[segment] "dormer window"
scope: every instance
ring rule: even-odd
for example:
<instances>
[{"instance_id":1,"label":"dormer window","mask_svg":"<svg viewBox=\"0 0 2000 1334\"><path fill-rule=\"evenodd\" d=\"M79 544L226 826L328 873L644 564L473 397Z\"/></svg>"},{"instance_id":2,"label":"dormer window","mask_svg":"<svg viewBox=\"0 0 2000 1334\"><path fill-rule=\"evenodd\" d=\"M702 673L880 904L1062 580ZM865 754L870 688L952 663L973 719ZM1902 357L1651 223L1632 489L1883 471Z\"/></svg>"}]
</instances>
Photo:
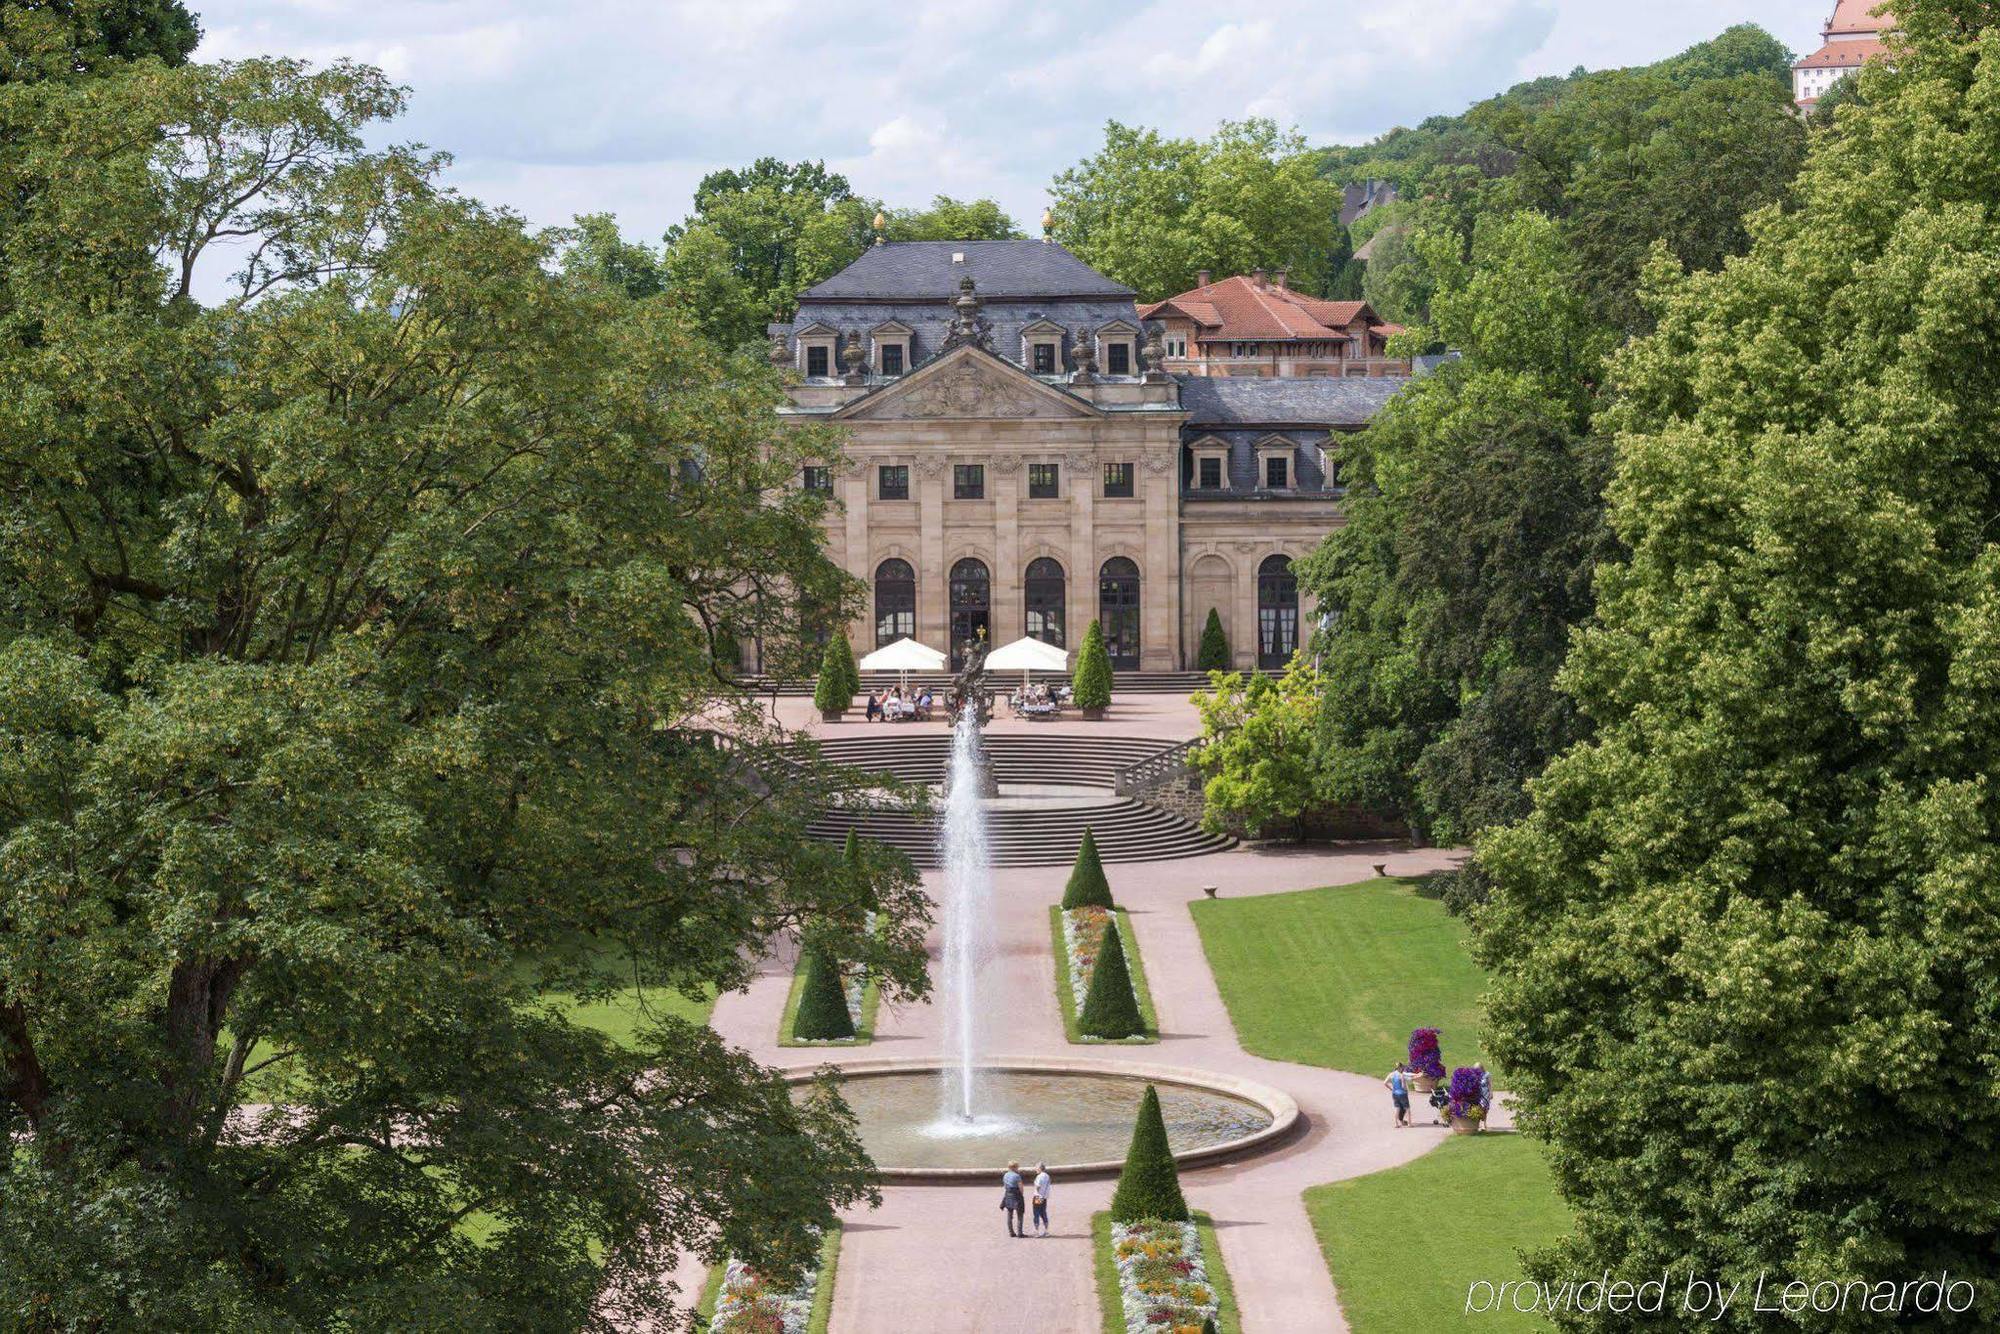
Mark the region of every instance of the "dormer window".
<instances>
[{"instance_id":1,"label":"dormer window","mask_svg":"<svg viewBox=\"0 0 2000 1334\"><path fill-rule=\"evenodd\" d=\"M1218 437L1208 436L1197 442L1191 448L1193 459L1193 489L1200 491L1219 491L1228 489L1228 465L1229 445Z\"/></svg>"},{"instance_id":2,"label":"dormer window","mask_svg":"<svg viewBox=\"0 0 2000 1334\"><path fill-rule=\"evenodd\" d=\"M910 346L912 335L910 327L897 321L888 321L871 329L872 362L877 374L885 378L899 378L906 374L911 363Z\"/></svg>"},{"instance_id":3,"label":"dormer window","mask_svg":"<svg viewBox=\"0 0 2000 1334\"><path fill-rule=\"evenodd\" d=\"M825 378L833 375L838 336L837 331L826 324L816 322L798 331L796 336L798 351L798 369L809 378Z\"/></svg>"},{"instance_id":4,"label":"dormer window","mask_svg":"<svg viewBox=\"0 0 2000 1334\"><path fill-rule=\"evenodd\" d=\"M1257 446L1259 478L1263 489L1271 491L1285 491L1293 489L1295 443L1283 435L1271 435L1259 440Z\"/></svg>"},{"instance_id":5,"label":"dormer window","mask_svg":"<svg viewBox=\"0 0 2000 1334\"><path fill-rule=\"evenodd\" d=\"M1121 319L1097 331L1097 339L1100 364L1106 374L1114 376L1128 376L1136 373L1138 328Z\"/></svg>"},{"instance_id":6,"label":"dormer window","mask_svg":"<svg viewBox=\"0 0 2000 1334\"><path fill-rule=\"evenodd\" d=\"M1064 333L1063 327L1047 319L1038 319L1022 328L1022 363L1035 375L1057 375L1061 369L1061 350Z\"/></svg>"}]
</instances>

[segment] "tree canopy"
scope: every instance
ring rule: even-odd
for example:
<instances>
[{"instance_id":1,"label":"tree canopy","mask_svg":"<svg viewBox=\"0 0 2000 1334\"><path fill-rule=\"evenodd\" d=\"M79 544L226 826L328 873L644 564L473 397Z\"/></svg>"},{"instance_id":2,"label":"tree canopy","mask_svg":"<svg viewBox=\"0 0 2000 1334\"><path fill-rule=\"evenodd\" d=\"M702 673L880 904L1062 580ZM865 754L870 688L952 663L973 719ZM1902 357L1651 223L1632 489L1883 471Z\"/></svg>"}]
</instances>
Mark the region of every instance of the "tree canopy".
<instances>
[{"instance_id":1,"label":"tree canopy","mask_svg":"<svg viewBox=\"0 0 2000 1334\"><path fill-rule=\"evenodd\" d=\"M0 83L64 79L109 72L123 62L151 58L169 66L182 65L198 43L201 33L196 18L179 0L0 0Z\"/></svg>"},{"instance_id":2,"label":"tree canopy","mask_svg":"<svg viewBox=\"0 0 2000 1334\"><path fill-rule=\"evenodd\" d=\"M687 329L674 303L559 263L566 243L433 185L436 158L364 144L401 96L373 70L254 60L0 87L0 381L0 895L0 1322L15 1327L614 1328L666 1317L673 1255L740 1253L779 1271L809 1258L836 1207L869 1197L869 1165L844 1106L826 1090L803 1099L703 1027L649 1014L630 1050L571 1020L545 993L601 998L636 985L699 993L744 982L765 939L806 922L895 994L921 993L928 908L906 864L876 849L863 877L796 832L845 780L770 730L717 666L718 644L755 637L796 675L813 657L808 628L847 614L858 592L821 552L821 500L794 486L800 464L835 449L822 433L780 429L769 369L724 357ZM236 298L204 308L190 294L219 237L235 239Z\"/></svg>"},{"instance_id":3,"label":"tree canopy","mask_svg":"<svg viewBox=\"0 0 2000 1334\"><path fill-rule=\"evenodd\" d=\"M873 216L883 212L885 240L1003 239L1021 236L1012 219L990 199L966 202L939 195L928 208L887 210L880 202L856 195L845 177L817 162L787 163L767 156L743 170L727 169L707 174L696 188L693 214L665 234L668 281L691 318L718 344L732 349L763 341L766 322L788 315L800 292L852 263L875 238Z\"/></svg>"},{"instance_id":4,"label":"tree canopy","mask_svg":"<svg viewBox=\"0 0 2000 1334\"><path fill-rule=\"evenodd\" d=\"M1142 300L1160 299L1192 288L1202 268L1221 276L1261 268L1290 268L1290 284L1304 292L1323 292L1348 257L1338 227L1340 188L1320 172L1318 161L1297 131L1282 131L1270 120L1223 122L1207 141L1165 137L1155 131L1108 121L1101 150L1057 175L1051 187L1054 236L1090 265L1137 290Z\"/></svg>"},{"instance_id":5,"label":"tree canopy","mask_svg":"<svg viewBox=\"0 0 2000 1334\"><path fill-rule=\"evenodd\" d=\"M1480 915L1480 953L1493 972L1492 1047L1516 1083L1521 1125L1549 1143L1557 1184L1578 1213L1575 1233L1534 1265L1537 1273L1653 1273L1668 1265L1735 1281L1766 1272L1843 1284L1950 1274L1978 1286L1971 1312L1913 1317L1934 1328L1991 1328L2000 1210L2000 1009L2000 814L1991 777L2000 761L2000 503L2000 371L1988 351L2000 336L2000 10L1988 3L1898 3L1909 44L1860 76L1858 95L1815 140L1789 207L1753 214L1749 253L1717 271L1690 273L1657 251L1645 285L1659 328L1617 356L1609 523L1630 554L1599 569L1599 610L1578 638L1560 683L1594 724L1594 735L1554 761L1534 785L1532 812L1482 845L1494 897ZM1837 1327L1867 1330L1898 1322L1849 1310Z\"/></svg>"}]
</instances>

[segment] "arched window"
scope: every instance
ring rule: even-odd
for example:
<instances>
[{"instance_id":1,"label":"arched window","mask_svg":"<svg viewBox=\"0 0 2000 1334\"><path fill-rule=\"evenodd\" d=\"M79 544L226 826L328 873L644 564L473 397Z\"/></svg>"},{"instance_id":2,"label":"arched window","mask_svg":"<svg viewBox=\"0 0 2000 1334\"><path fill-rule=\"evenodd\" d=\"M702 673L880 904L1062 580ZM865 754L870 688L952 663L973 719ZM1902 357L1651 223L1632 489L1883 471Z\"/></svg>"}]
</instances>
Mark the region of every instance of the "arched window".
<instances>
[{"instance_id":1,"label":"arched window","mask_svg":"<svg viewBox=\"0 0 2000 1334\"><path fill-rule=\"evenodd\" d=\"M875 573L876 646L881 647L901 638L914 638L916 626L916 583L913 568L904 560L893 558L881 562Z\"/></svg>"},{"instance_id":2,"label":"arched window","mask_svg":"<svg viewBox=\"0 0 2000 1334\"><path fill-rule=\"evenodd\" d=\"M990 574L987 566L978 559L968 557L958 561L951 568L949 582L950 636L951 664L954 670L963 667L967 650L972 644L990 639L990 611L991 599Z\"/></svg>"},{"instance_id":3,"label":"arched window","mask_svg":"<svg viewBox=\"0 0 2000 1334\"><path fill-rule=\"evenodd\" d=\"M1297 581L1289 558L1283 555L1271 555L1260 564L1258 574L1258 665L1262 668L1284 667L1298 647L1299 621Z\"/></svg>"},{"instance_id":4,"label":"arched window","mask_svg":"<svg viewBox=\"0 0 2000 1334\"><path fill-rule=\"evenodd\" d=\"M1140 574L1135 562L1123 557L1113 557L1102 564L1099 581L1099 621L1113 669L1132 670L1140 665L1140 607L1141 587Z\"/></svg>"},{"instance_id":5,"label":"arched window","mask_svg":"<svg viewBox=\"0 0 2000 1334\"><path fill-rule=\"evenodd\" d=\"M1043 557L1033 561L1027 566L1024 584L1025 600L1025 635L1059 648L1065 647L1065 618L1066 580L1063 568L1055 559Z\"/></svg>"}]
</instances>

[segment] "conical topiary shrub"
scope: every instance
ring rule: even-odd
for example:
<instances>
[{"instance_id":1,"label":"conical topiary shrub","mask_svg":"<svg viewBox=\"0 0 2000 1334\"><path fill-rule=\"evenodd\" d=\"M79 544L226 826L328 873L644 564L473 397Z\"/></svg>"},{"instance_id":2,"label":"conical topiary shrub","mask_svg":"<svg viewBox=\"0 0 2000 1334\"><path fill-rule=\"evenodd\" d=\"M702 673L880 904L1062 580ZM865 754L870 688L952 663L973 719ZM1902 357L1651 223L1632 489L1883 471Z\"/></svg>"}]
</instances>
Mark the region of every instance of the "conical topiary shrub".
<instances>
[{"instance_id":1,"label":"conical topiary shrub","mask_svg":"<svg viewBox=\"0 0 2000 1334\"><path fill-rule=\"evenodd\" d=\"M1156 1090L1149 1083L1140 1105L1131 1143L1110 1209L1113 1222L1132 1223L1148 1219L1186 1221L1190 1216L1178 1180L1177 1169L1172 1156Z\"/></svg>"},{"instance_id":2,"label":"conical topiary shrub","mask_svg":"<svg viewBox=\"0 0 2000 1334\"><path fill-rule=\"evenodd\" d=\"M1064 911L1092 906L1112 909L1114 902L1092 830L1087 826L1062 901Z\"/></svg>"},{"instance_id":3,"label":"conical topiary shrub","mask_svg":"<svg viewBox=\"0 0 2000 1334\"><path fill-rule=\"evenodd\" d=\"M793 1026L795 1040L820 1041L848 1039L855 1037L854 1023L848 1008L839 968L823 949L808 944L804 961L804 980Z\"/></svg>"},{"instance_id":4,"label":"conical topiary shrub","mask_svg":"<svg viewBox=\"0 0 2000 1334\"><path fill-rule=\"evenodd\" d=\"M840 714L848 708L859 689L859 672L845 634L837 632L830 636L823 654L821 667L814 693L815 706L825 715Z\"/></svg>"},{"instance_id":5,"label":"conical topiary shrub","mask_svg":"<svg viewBox=\"0 0 2000 1334\"><path fill-rule=\"evenodd\" d=\"M1145 1026L1137 1002L1116 917L1114 913L1106 926L1103 942L1086 993L1078 1028L1083 1034L1103 1039L1122 1039L1144 1034Z\"/></svg>"},{"instance_id":6,"label":"conical topiary shrub","mask_svg":"<svg viewBox=\"0 0 2000 1334\"><path fill-rule=\"evenodd\" d=\"M1093 619L1086 631L1073 682L1074 703L1082 710L1100 710L1109 706L1112 690L1112 671L1100 624Z\"/></svg>"},{"instance_id":7,"label":"conical topiary shrub","mask_svg":"<svg viewBox=\"0 0 2000 1334\"><path fill-rule=\"evenodd\" d=\"M1227 671L1230 667L1230 655L1227 640L1216 608L1210 608L1198 647L1196 668L1203 671Z\"/></svg>"}]
</instances>

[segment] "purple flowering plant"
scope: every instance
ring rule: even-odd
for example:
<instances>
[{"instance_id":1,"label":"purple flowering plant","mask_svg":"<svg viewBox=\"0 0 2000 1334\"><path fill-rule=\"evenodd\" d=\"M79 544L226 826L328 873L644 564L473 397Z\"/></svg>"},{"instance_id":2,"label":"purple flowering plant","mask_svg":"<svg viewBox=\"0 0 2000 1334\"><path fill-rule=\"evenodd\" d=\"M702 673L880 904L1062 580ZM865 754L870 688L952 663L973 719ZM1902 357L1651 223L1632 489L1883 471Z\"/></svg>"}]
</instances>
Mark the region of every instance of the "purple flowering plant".
<instances>
[{"instance_id":1,"label":"purple flowering plant","mask_svg":"<svg viewBox=\"0 0 2000 1334\"><path fill-rule=\"evenodd\" d=\"M1449 1088L1449 1113L1452 1118L1468 1117L1483 1117L1485 1112L1481 1099L1481 1083L1480 1072L1472 1067L1456 1067L1452 1073Z\"/></svg>"},{"instance_id":2,"label":"purple flowering plant","mask_svg":"<svg viewBox=\"0 0 2000 1334\"><path fill-rule=\"evenodd\" d=\"M1445 1069L1441 1056L1439 1029L1426 1027L1413 1030L1408 1043L1408 1061L1413 1071L1417 1074L1436 1079L1444 1077Z\"/></svg>"}]
</instances>

